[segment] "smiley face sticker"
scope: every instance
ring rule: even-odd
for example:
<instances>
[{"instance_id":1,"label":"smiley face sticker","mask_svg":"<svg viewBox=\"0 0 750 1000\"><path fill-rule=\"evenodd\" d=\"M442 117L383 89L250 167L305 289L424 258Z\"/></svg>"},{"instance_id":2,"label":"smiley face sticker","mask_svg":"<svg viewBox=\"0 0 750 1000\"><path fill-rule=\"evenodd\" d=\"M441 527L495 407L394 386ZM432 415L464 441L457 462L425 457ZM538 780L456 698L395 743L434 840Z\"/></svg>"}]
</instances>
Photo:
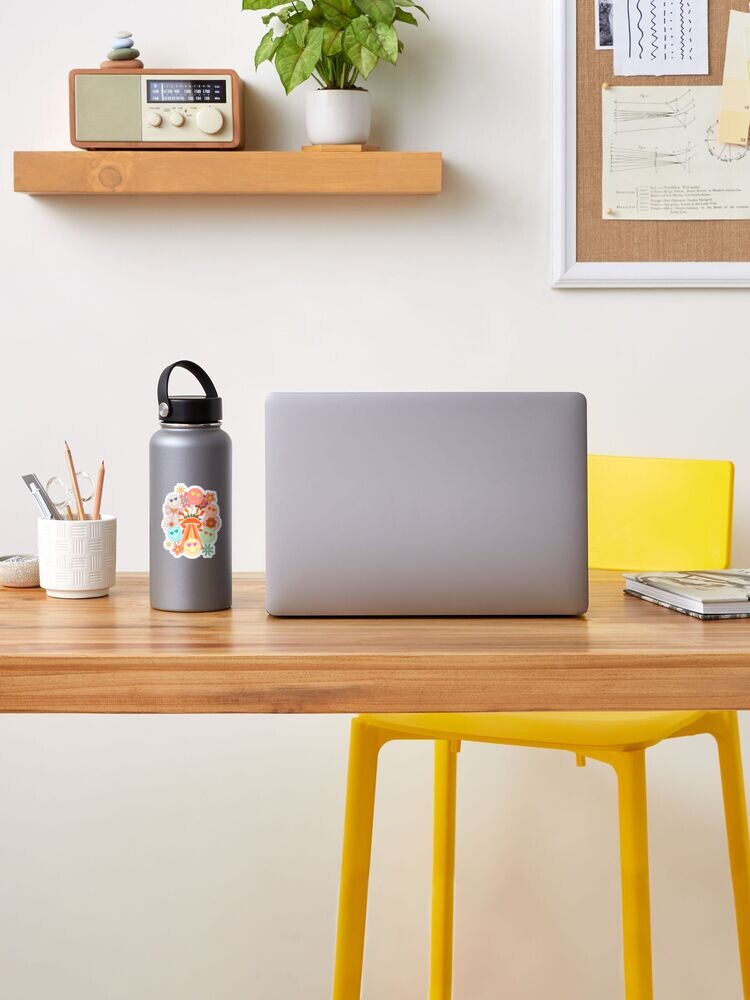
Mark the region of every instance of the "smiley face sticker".
<instances>
[{"instance_id":1,"label":"smiley face sticker","mask_svg":"<svg viewBox=\"0 0 750 1000\"><path fill-rule=\"evenodd\" d=\"M185 558L189 559L210 558L214 556L221 526L219 499L216 492L197 485L187 486L183 483L179 483L166 495L161 514L161 524L164 535L164 548L175 558Z\"/></svg>"}]
</instances>

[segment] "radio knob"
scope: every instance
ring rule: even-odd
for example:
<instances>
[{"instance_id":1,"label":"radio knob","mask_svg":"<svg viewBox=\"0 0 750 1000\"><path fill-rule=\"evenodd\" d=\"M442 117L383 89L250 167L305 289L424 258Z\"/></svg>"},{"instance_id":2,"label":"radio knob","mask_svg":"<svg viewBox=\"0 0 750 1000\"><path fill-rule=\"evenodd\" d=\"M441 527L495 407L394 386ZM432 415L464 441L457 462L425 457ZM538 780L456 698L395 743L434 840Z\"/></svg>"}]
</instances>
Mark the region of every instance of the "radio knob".
<instances>
[{"instance_id":1,"label":"radio knob","mask_svg":"<svg viewBox=\"0 0 750 1000\"><path fill-rule=\"evenodd\" d=\"M177 111L172 111L169 116L169 123L175 127L181 127L184 123L185 119L184 115Z\"/></svg>"},{"instance_id":2,"label":"radio knob","mask_svg":"<svg viewBox=\"0 0 750 1000\"><path fill-rule=\"evenodd\" d=\"M213 107L207 107L199 110L196 119L196 123L199 129L203 132L210 135L218 133L223 128L224 120L222 113L217 109Z\"/></svg>"},{"instance_id":3,"label":"radio knob","mask_svg":"<svg viewBox=\"0 0 750 1000\"><path fill-rule=\"evenodd\" d=\"M147 121L150 126L155 127L160 127L162 123L162 116L159 112L151 111L147 116Z\"/></svg>"}]
</instances>

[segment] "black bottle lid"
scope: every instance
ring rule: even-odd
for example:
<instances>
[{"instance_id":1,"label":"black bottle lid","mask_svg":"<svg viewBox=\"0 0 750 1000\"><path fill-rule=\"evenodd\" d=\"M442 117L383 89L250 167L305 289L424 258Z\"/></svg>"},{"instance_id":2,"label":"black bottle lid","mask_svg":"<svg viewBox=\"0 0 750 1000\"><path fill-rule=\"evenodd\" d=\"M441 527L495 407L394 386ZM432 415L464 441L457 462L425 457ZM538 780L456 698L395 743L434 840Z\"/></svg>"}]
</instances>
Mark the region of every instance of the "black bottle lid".
<instances>
[{"instance_id":1,"label":"black bottle lid","mask_svg":"<svg viewBox=\"0 0 750 1000\"><path fill-rule=\"evenodd\" d=\"M158 384L158 408L159 420L166 424L204 424L221 422L222 416L222 402L212 381L205 371L197 364L188 360L181 360L170 365L161 373ZM188 395L170 396L169 391L169 379L173 369L178 367L187 370L197 379L206 394L202 396Z\"/></svg>"}]
</instances>

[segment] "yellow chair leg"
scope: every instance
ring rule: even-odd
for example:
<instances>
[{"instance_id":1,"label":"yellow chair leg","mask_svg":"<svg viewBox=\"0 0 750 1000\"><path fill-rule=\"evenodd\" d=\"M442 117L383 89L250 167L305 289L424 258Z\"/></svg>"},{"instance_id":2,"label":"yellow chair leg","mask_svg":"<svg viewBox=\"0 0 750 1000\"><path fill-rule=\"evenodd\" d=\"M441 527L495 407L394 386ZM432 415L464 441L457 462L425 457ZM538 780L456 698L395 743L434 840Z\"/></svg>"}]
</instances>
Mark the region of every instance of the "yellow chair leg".
<instances>
[{"instance_id":1,"label":"yellow chair leg","mask_svg":"<svg viewBox=\"0 0 750 1000\"><path fill-rule=\"evenodd\" d=\"M721 720L714 734L718 745L728 844L736 914L744 999L750 1000L750 843L748 833L748 820L737 715L733 712L722 713Z\"/></svg>"},{"instance_id":2,"label":"yellow chair leg","mask_svg":"<svg viewBox=\"0 0 750 1000\"><path fill-rule=\"evenodd\" d=\"M624 955L625 991L626 1000L653 1000L648 849L645 750L618 752L612 759L618 778Z\"/></svg>"},{"instance_id":3,"label":"yellow chair leg","mask_svg":"<svg viewBox=\"0 0 750 1000\"><path fill-rule=\"evenodd\" d=\"M333 995L333 1000L360 1000L367 902L373 824L378 752L387 738L382 732L355 718L351 730L340 890Z\"/></svg>"},{"instance_id":4,"label":"yellow chair leg","mask_svg":"<svg viewBox=\"0 0 750 1000\"><path fill-rule=\"evenodd\" d=\"M453 922L455 857L456 789L457 753L460 745L457 741L440 740L435 742L434 795L434 830L431 939L430 1000L450 1000L452 991Z\"/></svg>"}]
</instances>

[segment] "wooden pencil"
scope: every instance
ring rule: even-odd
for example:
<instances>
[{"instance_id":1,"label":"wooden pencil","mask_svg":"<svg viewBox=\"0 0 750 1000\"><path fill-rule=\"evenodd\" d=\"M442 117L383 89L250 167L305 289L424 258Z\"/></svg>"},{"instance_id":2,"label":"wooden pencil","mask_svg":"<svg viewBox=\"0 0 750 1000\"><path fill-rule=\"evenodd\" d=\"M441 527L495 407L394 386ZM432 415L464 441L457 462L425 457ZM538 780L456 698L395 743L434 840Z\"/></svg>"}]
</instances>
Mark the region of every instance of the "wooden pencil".
<instances>
[{"instance_id":1,"label":"wooden pencil","mask_svg":"<svg viewBox=\"0 0 750 1000\"><path fill-rule=\"evenodd\" d=\"M85 513L72 456L68 443L65 440L65 456L71 483L71 487L74 497L77 511L78 519L82 521L86 519Z\"/></svg>"},{"instance_id":2,"label":"wooden pencil","mask_svg":"<svg viewBox=\"0 0 750 1000\"><path fill-rule=\"evenodd\" d=\"M102 460L98 472L93 505L92 518L94 520L99 520L101 515L101 504L105 471L105 466Z\"/></svg>"}]
</instances>

